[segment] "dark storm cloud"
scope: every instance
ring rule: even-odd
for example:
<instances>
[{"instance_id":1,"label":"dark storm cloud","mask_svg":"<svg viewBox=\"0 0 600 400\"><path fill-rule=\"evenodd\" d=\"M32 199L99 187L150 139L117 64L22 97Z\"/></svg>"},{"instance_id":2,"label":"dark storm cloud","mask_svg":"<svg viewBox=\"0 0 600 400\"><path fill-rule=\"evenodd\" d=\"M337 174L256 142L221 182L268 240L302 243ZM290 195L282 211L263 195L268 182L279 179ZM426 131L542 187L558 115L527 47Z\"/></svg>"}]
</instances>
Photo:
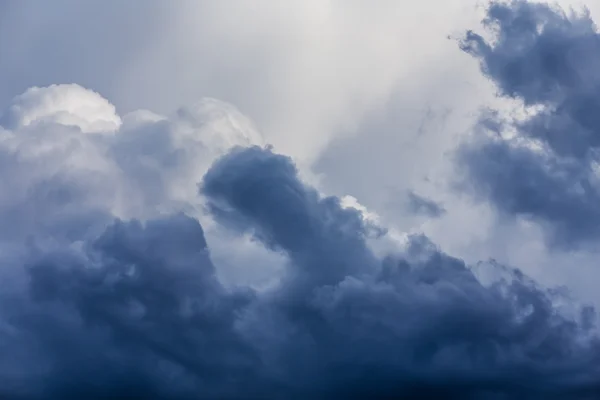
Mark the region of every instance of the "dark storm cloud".
<instances>
[{"instance_id":1,"label":"dark storm cloud","mask_svg":"<svg viewBox=\"0 0 600 400\"><path fill-rule=\"evenodd\" d=\"M503 120L493 113L484 114L472 140L462 146L459 152L459 162L467 174L466 186L507 214L533 218L547 227L552 245L572 246L598 238L600 233L599 184L596 168L600 143L600 46L600 37L587 11L567 14L560 9L546 4L518 0L509 2L493 2L488 10L484 25L494 37L490 42L474 32L468 32L460 47L479 60L484 74L496 84L500 95L519 100L530 110L525 118ZM510 130L516 132L516 138L509 138L503 133Z\"/></svg>"},{"instance_id":2,"label":"dark storm cloud","mask_svg":"<svg viewBox=\"0 0 600 400\"><path fill-rule=\"evenodd\" d=\"M253 374L248 367L256 363L253 353L244 343L234 327L235 313L254 297L250 291L226 292L216 280L201 226L196 220L183 215L142 223L115 221L100 237L85 245L82 253L69 249L43 253L28 263L31 279L31 294L41 315L17 316L18 326L34 339L28 345L39 345L41 361L50 363L50 375L38 384L41 398L111 398L134 395L138 398L187 398L194 393L213 398L227 394L227 385L251 388L247 381ZM22 387L31 388L33 383L24 381Z\"/></svg>"},{"instance_id":3,"label":"dark storm cloud","mask_svg":"<svg viewBox=\"0 0 600 400\"><path fill-rule=\"evenodd\" d=\"M207 173L201 188L221 222L253 233L267 246L287 254L290 265L279 286L262 293L246 288L226 289L219 283L199 221L181 214L144 223L116 221L96 238L48 248L33 242L23 260L30 281L28 292L4 292L0 335L5 361L0 362L0 393L6 398L25 399L112 398L182 399L203 398L401 398L495 399L530 398L585 399L597 392L600 373L600 348L593 336L595 313L589 307L573 320L562 316L552 304L553 298L515 270L510 279L485 288L464 262L440 252L425 236L413 236L403 253L380 260L373 255L365 242L366 229L357 210L342 208L336 198L324 197L301 182L290 159L259 147L236 149L217 161Z\"/></svg>"},{"instance_id":4,"label":"dark storm cloud","mask_svg":"<svg viewBox=\"0 0 600 400\"><path fill-rule=\"evenodd\" d=\"M244 221L267 245L284 250L298 267L297 272L321 284L337 282L346 275L367 271L377 262L364 245L365 231L361 216L355 209L342 209L338 197L319 198L318 192L312 188L308 188L298 179L296 169L290 158L254 147L249 149L238 148L216 162L204 177L203 193L211 199L210 205L214 213L230 220Z\"/></svg>"},{"instance_id":5,"label":"dark storm cloud","mask_svg":"<svg viewBox=\"0 0 600 400\"><path fill-rule=\"evenodd\" d=\"M151 207L163 203L167 184L188 169L176 168L162 180L154 174L187 163L204 153L185 152L165 138L166 123L151 124L153 131L141 125L114 147L100 146L106 140L92 139L69 126L64 143L54 139L51 121L13 135L33 147L28 153L20 140L0 152L1 176L7 190L0 194L0 214L4 223L0 233L0 398L33 400L80 399L318 399L409 398L478 399L594 399L600 395L600 350L595 311L588 306L569 316L556 306L558 294L541 288L518 271L489 262L489 266L506 278L486 286L464 261L444 253L424 235L411 235L396 253L380 258L368 246L371 227L358 210L342 207L337 197L325 197L301 180L292 159L261 147L235 148L214 162L199 185L213 220L237 234L251 234L262 246L285 255L287 263L279 284L265 290L221 285L201 223L184 213L141 221L114 219L113 209L96 198L116 188L113 169L141 187L121 195L145 194ZM491 5L489 22L499 25L499 40L492 45L471 33L462 46L481 60L486 74L497 81L502 93L543 108L524 124L485 117L475 138L460 149L460 160L471 180L464 184L475 194L492 201L506 213L531 216L551 226L559 243L570 243L596 236L596 195L591 185L594 141L586 129L591 123L574 110L584 86L572 77L562 79L563 64L539 73L529 71L532 65L544 65L552 40L564 33L573 44L591 28L587 16L568 17L547 6L516 2ZM570 124L578 146L564 145L556 130L540 130L558 120ZM113 157L104 181L88 170L97 152ZM60 143L67 149L89 149L67 164ZM508 126L519 128L519 138L509 140L497 136ZM535 140L547 146L538 151L522 144L522 140ZM517 79L497 65L510 65L523 76ZM36 146L57 151L44 157ZM56 158L61 168L51 169Z\"/></svg>"},{"instance_id":6,"label":"dark storm cloud","mask_svg":"<svg viewBox=\"0 0 600 400\"><path fill-rule=\"evenodd\" d=\"M435 395L456 398L526 395L531 396L576 396L576 391L595 390L594 377L599 354L594 343L590 347L576 343L585 328L559 316L546 295L517 273L513 282L485 289L462 261L443 254L425 237L413 237L403 257L373 261L355 212L342 209L334 198L318 198L317 193L299 182L293 165L288 158L257 148L236 150L218 161L205 176L203 191L223 210L228 210L228 218L242 219L259 232L267 244L279 247L288 253L293 268L309 276L310 290L296 291L298 283L305 290L305 283L294 270L266 305L262 303L252 315L260 321L260 313L274 315L284 329L271 329L285 333L272 342L278 344L284 360L279 366L280 371L294 371L288 376L306 384L307 393L337 397ZM561 375L561 383L553 381Z\"/></svg>"}]
</instances>

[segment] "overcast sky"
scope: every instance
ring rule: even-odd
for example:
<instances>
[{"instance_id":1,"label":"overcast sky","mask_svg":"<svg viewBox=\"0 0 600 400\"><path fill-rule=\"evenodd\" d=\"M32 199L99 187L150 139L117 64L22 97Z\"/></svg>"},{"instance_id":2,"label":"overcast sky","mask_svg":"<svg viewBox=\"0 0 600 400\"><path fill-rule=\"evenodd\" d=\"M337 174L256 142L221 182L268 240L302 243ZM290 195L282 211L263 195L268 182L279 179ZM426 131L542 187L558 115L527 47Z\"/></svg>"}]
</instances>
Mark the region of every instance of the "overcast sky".
<instances>
[{"instance_id":1,"label":"overcast sky","mask_svg":"<svg viewBox=\"0 0 600 400\"><path fill-rule=\"evenodd\" d=\"M600 305L598 253L600 249L600 39L594 21L600 21L599 1L351 0L103 0L0 0L0 307L0 347L12 355L0 364L0 397L19 399L111 398L120 394L147 398L336 398L386 396L446 396L450 398L595 398L600 362L593 308Z\"/></svg>"}]
</instances>

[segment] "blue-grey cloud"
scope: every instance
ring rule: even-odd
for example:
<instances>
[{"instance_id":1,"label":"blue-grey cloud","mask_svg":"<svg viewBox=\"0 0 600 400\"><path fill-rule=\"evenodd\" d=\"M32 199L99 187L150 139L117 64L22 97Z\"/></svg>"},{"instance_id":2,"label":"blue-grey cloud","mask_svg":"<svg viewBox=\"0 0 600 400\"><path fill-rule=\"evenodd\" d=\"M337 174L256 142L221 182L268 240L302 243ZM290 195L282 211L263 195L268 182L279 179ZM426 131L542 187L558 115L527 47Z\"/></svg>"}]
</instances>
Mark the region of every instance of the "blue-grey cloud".
<instances>
[{"instance_id":1,"label":"blue-grey cloud","mask_svg":"<svg viewBox=\"0 0 600 400\"><path fill-rule=\"evenodd\" d=\"M77 87L58 86L33 90L15 100L0 122L0 216L4 221L0 235L0 398L29 400L142 398L146 399L415 398L477 399L590 399L600 393L600 345L594 308L586 307L569 315L555 305L557 297L518 271L489 262L505 278L484 286L474 268L443 252L423 234L410 236L391 254L379 257L370 247L372 225L358 209L343 207L339 198L324 195L301 180L292 159L267 148L250 145L259 141L231 111L215 105L225 116L205 129L206 105L184 110L169 118L141 112L121 119L103 98ZM501 199L505 211L522 215L524 210L556 227L562 241L591 237L596 231L574 230L588 211L593 219L593 197L586 198L585 206L558 217L558 210L582 203L581 190L554 198L543 195L551 188L585 176L589 169L581 152L563 148L541 153L514 141L481 136L461 149L461 159L471 179L468 187L486 199ZM280 281L264 290L223 284L218 277L219 264L213 261L209 227L196 218L204 218L238 236L252 236L255 244L280 254L286 260ZM547 18L560 14L547 7L517 1L505 6L494 3L490 10L504 18L515 10L528 17L542 11ZM508 122L488 119L480 126L500 131ZM249 271L268 267L235 257ZM476 54L478 37L471 35L464 48ZM234 241L225 244L232 254L240 251ZM210 215L200 215L201 198ZM527 136L543 141L531 131Z\"/></svg>"},{"instance_id":2,"label":"blue-grey cloud","mask_svg":"<svg viewBox=\"0 0 600 400\"><path fill-rule=\"evenodd\" d=\"M420 215L432 218L436 218L442 216L446 211L444 207L440 204L428 198L422 196L418 194L411 190L407 191L407 210L413 214Z\"/></svg>"},{"instance_id":3,"label":"blue-grey cloud","mask_svg":"<svg viewBox=\"0 0 600 400\"><path fill-rule=\"evenodd\" d=\"M317 191L304 185L298 180L296 168L289 158L266 151L258 147L248 149L239 148L216 162L204 177L203 192L211 200L209 204L213 212L220 216L222 222L225 217L229 221L245 222L266 245L284 250L298 266L298 273L322 284L335 283L345 276L367 270L375 264L375 257L368 252L365 243L365 227L359 213L352 209L343 209L337 197L320 198Z\"/></svg>"},{"instance_id":4,"label":"blue-grey cloud","mask_svg":"<svg viewBox=\"0 0 600 400\"><path fill-rule=\"evenodd\" d=\"M554 6L521 0L514 0L509 2L492 2L488 9L484 25L494 37L489 42L480 35L470 31L461 43L461 48L479 60L483 73L496 84L500 95L518 100L528 108L527 116L522 118L501 118L495 113L484 113L473 138L461 147L458 155L459 163L466 175L465 187L472 190L478 197L486 199L504 213L535 219L546 227L551 244L555 246L571 246L589 243L600 235L600 212L597 206L600 199L600 189L597 170L600 124L598 117L600 78L600 38L588 11L566 13ZM517 132L515 136L506 132Z\"/></svg>"},{"instance_id":5,"label":"blue-grey cloud","mask_svg":"<svg viewBox=\"0 0 600 400\"><path fill-rule=\"evenodd\" d=\"M515 270L508 280L484 287L466 263L443 253L424 236L412 236L403 252L381 259L374 256L365 241L366 229L358 211L343 208L335 197L324 197L300 181L291 159L258 147L238 148L213 163L200 186L218 220L233 229L253 232L267 247L286 253L290 264L278 286L262 292L242 287L226 289L218 281L201 224L183 213L144 222L117 220L97 235L50 248L33 242L23 260L29 283L25 291L2 295L4 305L0 341L7 361L0 363L0 391L6 398L25 399L106 398L190 399L195 398L405 398L442 397L452 399L542 398L585 399L598 391L600 349L594 336L595 313L588 307L572 319L562 315L553 305L553 297Z\"/></svg>"},{"instance_id":6,"label":"blue-grey cloud","mask_svg":"<svg viewBox=\"0 0 600 400\"><path fill-rule=\"evenodd\" d=\"M597 348L577 345L575 340L585 329L581 324L558 317L545 293L517 275L511 284L484 288L462 261L443 254L424 237L413 237L405 254L397 259L374 260L364 240L358 217L348 210L342 210L333 198L318 198L317 193L301 184L289 159L259 148L237 149L218 161L205 176L203 191L228 218L243 220L259 232L267 245L275 245L288 253L292 264L289 280L285 280L268 305L261 304L252 315L274 313L284 328L277 342L286 357L278 370L291 369L296 379L307 380L305 389L335 396L396 396L445 394L448 398L486 397L496 395L550 396L560 392L563 399L596 388L593 383L567 379L557 385L551 376L585 376L595 369ZM322 277L327 272L328 281L309 279L310 290L306 290L303 275ZM296 291L298 283L305 290ZM523 376L513 375L518 369Z\"/></svg>"}]
</instances>

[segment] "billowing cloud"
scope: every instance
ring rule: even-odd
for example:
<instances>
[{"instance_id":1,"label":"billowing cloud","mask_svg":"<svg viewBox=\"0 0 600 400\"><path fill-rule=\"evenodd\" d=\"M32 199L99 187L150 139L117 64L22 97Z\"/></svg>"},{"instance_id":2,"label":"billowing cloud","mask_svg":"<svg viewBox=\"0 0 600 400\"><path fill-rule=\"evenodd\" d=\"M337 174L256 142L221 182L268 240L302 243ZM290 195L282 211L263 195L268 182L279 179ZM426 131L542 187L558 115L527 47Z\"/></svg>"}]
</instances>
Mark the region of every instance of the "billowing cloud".
<instances>
[{"instance_id":1,"label":"billowing cloud","mask_svg":"<svg viewBox=\"0 0 600 400\"><path fill-rule=\"evenodd\" d=\"M443 251L424 234L405 234L350 196L334 197L309 184L294 159L267 144L251 120L231 105L208 97L164 116L144 109L122 115L101 95L77 85L55 85L30 89L12 100L0 118L0 345L0 398L31 400L132 398L163 399L317 398L593 399L600 390L600 340L594 307L578 305L559 291L546 289L520 271L492 260L472 265ZM538 108L520 120L484 118L472 140L460 148L459 159L468 179L462 186L509 214L530 216L553 228L552 238L562 244L594 239L595 200L586 181L593 166L595 142L578 130L574 134L581 143L571 147L535 128L559 119L587 127L574 110L582 84L527 72L525 79L498 85L502 93ZM470 33L462 46L481 60L485 76L504 83L505 73L486 63L510 62L512 51L525 47L521 57L549 58L543 51L535 57L536 40L570 35L566 43L588 34L588 16L566 16L548 6L518 1L492 4L488 15L498 23L500 39L492 44ZM436 216L444 212L440 205L411 191L413 210ZM361 85L347 90L372 99L387 91L388 78L364 93ZM335 96L321 104L320 111L348 109ZM579 178L581 189L563 190ZM306 126L329 126L318 118ZM235 12L224 26L240 20ZM518 71L536 64L515 64Z\"/></svg>"},{"instance_id":2,"label":"billowing cloud","mask_svg":"<svg viewBox=\"0 0 600 400\"><path fill-rule=\"evenodd\" d=\"M554 306L557 298L516 271L491 264L506 276L485 286L469 265L442 252L423 235L396 238L396 249L382 256L368 244L386 233L383 228L373 237L371 227L383 224L354 201L325 196L302 181L293 160L264 147L251 124L226 105L209 99L167 118L146 111L111 119L122 122L110 130L90 128L90 121L106 120L105 99L76 86L56 86L29 92L32 97L20 114L28 123L5 124L2 151L6 177L2 211L15 222L2 230L2 280L7 287L0 296L0 342L5 356L0 364L0 393L6 398L43 399L74 398L154 398L158 399L437 396L451 398L509 396L576 398L596 390L598 358L594 310L586 307L569 316ZM250 237L254 245L283 257L277 281L259 289L243 282L224 285L212 253L215 229L231 232L232 237ZM257 259L266 265L252 265L234 239L225 250L243 255L234 259L251 271L273 268L273 258ZM99 104L84 111L69 108L71 101L60 101L80 95Z\"/></svg>"},{"instance_id":3,"label":"billowing cloud","mask_svg":"<svg viewBox=\"0 0 600 400\"><path fill-rule=\"evenodd\" d=\"M549 239L553 245L568 247L592 242L599 237L600 216L597 205L600 198L597 154L600 125L597 115L599 79L598 68L600 60L600 37L589 13L585 11L566 13L559 8L542 3L514 0L506 3L493 2L488 9L484 25L493 37L490 41L473 32L468 32L461 44L462 49L479 60L484 74L495 83L501 96L516 100L524 107L520 115L508 116L493 112L484 114L473 138L459 150L459 162L468 177L464 185L471 189L477 197L486 199L504 213L535 220L547 229Z\"/></svg>"},{"instance_id":4,"label":"billowing cloud","mask_svg":"<svg viewBox=\"0 0 600 400\"><path fill-rule=\"evenodd\" d=\"M77 85L54 85L46 88L34 87L13 99L8 109L2 116L2 126L13 130L21 129L33 123L56 122L62 125L70 125L79 127L82 132L96 132L113 131L119 128L122 122L116 114L115 107L98 94L85 89Z\"/></svg>"},{"instance_id":5,"label":"billowing cloud","mask_svg":"<svg viewBox=\"0 0 600 400\"><path fill-rule=\"evenodd\" d=\"M444 394L450 398L464 398L469 396L561 394L564 398L595 389L594 385L570 383L554 385L550 377L554 373L584 375L595 369L595 360L563 358L565 344L572 357L580 351L596 353L593 342L581 342L590 326L586 316L579 322L564 320L552 306L552 298L517 273L513 273L513 281L485 288L462 261L443 254L423 236L410 237L401 256L375 260L365 241L366 232L357 213L342 208L336 198L322 198L299 183L290 159L258 148L236 150L217 161L205 176L203 192L213 200L221 215L241 222L255 230L266 245L283 249L290 257L290 277L284 280L269 304L261 303L256 312L272 315L274 306L284 330L264 324L269 331L285 333L275 341L290 346L281 351L295 354L291 366L297 378L309 379L306 389L337 396L396 396ZM296 370L297 357L311 366L310 370ZM289 332L302 332L299 338L284 337ZM522 381L508 371L525 372ZM303 355L294 353L305 343ZM274 349L263 342L269 352ZM260 314L251 317L261 320Z\"/></svg>"}]
</instances>

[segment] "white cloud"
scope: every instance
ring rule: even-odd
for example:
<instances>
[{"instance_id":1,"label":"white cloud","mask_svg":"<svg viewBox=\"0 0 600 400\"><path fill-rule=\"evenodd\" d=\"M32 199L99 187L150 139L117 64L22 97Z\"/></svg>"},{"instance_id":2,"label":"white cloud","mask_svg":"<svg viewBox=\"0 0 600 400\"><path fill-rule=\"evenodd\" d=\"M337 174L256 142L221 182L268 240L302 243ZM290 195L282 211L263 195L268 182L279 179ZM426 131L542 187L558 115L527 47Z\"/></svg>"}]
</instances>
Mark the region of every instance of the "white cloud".
<instances>
[{"instance_id":1,"label":"white cloud","mask_svg":"<svg viewBox=\"0 0 600 400\"><path fill-rule=\"evenodd\" d=\"M24 128L34 123L54 123L67 126L77 126L83 133L104 132L111 132L117 130L121 124L121 119L116 114L115 107L97 93L85 89L78 85L72 84L70 85L53 85L44 88L32 87L22 94L14 98L7 110L2 116L0 121L5 128L16 130Z\"/></svg>"}]
</instances>

